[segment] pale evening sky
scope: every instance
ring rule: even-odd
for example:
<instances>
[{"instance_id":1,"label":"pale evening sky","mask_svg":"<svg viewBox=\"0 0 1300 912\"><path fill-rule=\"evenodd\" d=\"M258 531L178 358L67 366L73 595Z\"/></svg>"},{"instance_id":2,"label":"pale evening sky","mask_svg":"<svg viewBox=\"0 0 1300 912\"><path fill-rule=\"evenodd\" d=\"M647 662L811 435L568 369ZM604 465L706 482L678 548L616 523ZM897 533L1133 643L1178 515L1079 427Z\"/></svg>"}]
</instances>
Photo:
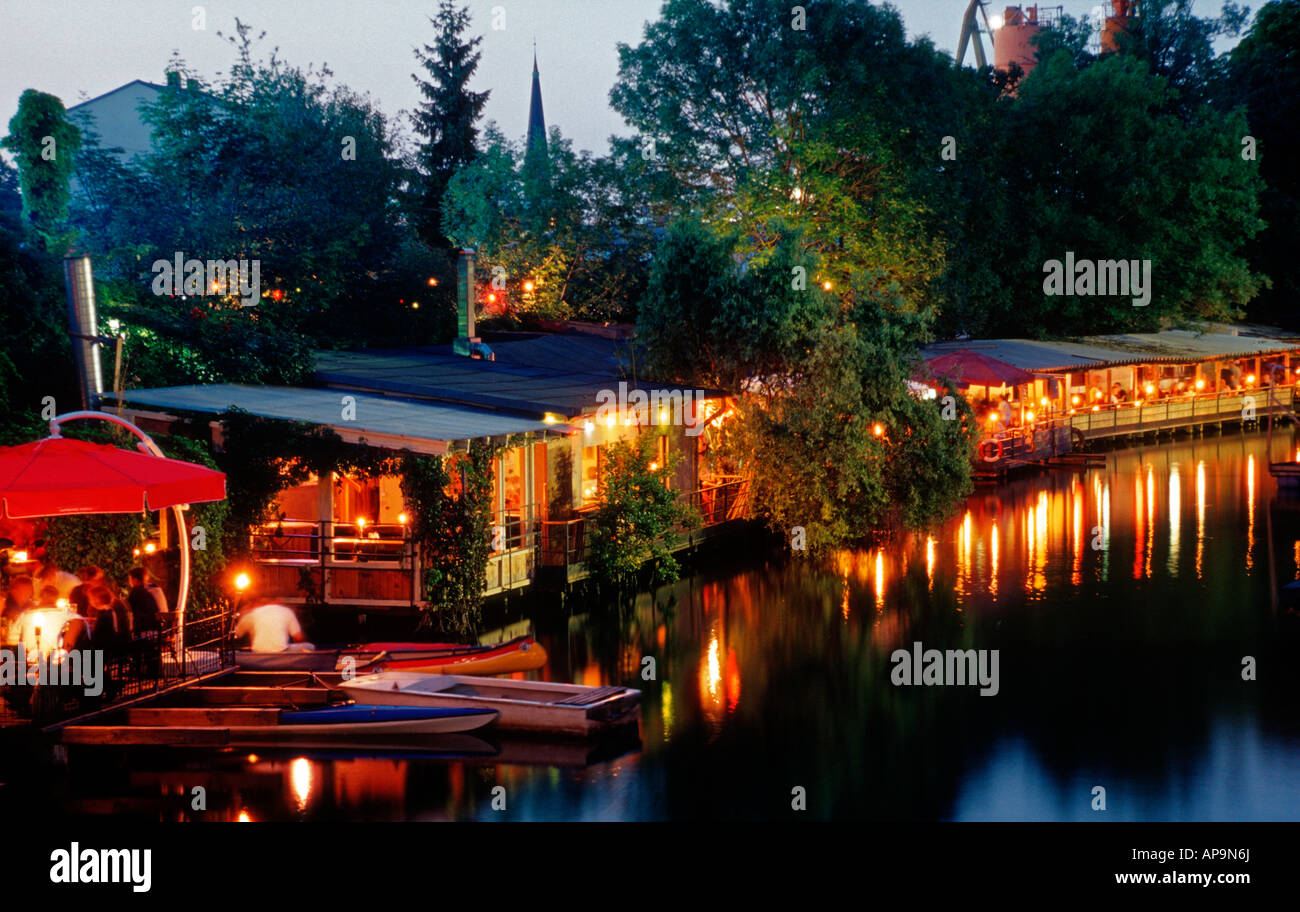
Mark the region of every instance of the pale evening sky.
<instances>
[{"instance_id":1,"label":"pale evening sky","mask_svg":"<svg viewBox=\"0 0 1300 912\"><path fill-rule=\"evenodd\" d=\"M173 50L207 78L227 68L234 56L217 32L231 33L236 16L266 33L265 47L279 46L282 57L296 65L328 63L338 81L373 97L390 117L413 108L420 98L410 75L415 69L412 47L430 41L434 0L121 0L0 0L0 135L5 133L22 90L31 87L58 95L68 107L136 79L160 83ZM475 88L493 91L484 119L496 120L508 136L522 138L526 125L534 37L536 41L548 126L557 125L578 147L604 153L609 134L631 132L607 103L617 72L616 43L638 43L647 20L656 19L662 0L469 0L475 33L484 37ZM894 0L911 35L928 34L941 49L955 50L966 0ZM1069 14L1084 15L1100 6L1097 0L1060 0ZM206 14L206 29L193 29L194 9L200 5ZM493 29L493 9L504 8L505 29ZM989 8L1000 12L1003 4L995 1Z\"/></svg>"}]
</instances>

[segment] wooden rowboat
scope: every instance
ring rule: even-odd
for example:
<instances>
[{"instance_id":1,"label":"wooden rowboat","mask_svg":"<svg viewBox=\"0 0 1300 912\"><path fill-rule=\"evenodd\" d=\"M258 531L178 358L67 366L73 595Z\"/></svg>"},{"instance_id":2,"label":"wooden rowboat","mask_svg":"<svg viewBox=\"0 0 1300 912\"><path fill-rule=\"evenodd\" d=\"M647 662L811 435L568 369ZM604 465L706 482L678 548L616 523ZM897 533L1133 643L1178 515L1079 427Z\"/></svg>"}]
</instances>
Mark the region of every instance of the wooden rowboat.
<instances>
[{"instance_id":1,"label":"wooden rowboat","mask_svg":"<svg viewBox=\"0 0 1300 912\"><path fill-rule=\"evenodd\" d=\"M443 670L486 675L535 670L546 664L546 651L532 637L522 636L500 644L470 645L411 642L370 643L354 646L274 653L259 653L243 650L236 651L236 663L240 668L263 671L330 671L350 667L354 671L403 670L433 673Z\"/></svg>"},{"instance_id":2,"label":"wooden rowboat","mask_svg":"<svg viewBox=\"0 0 1300 912\"><path fill-rule=\"evenodd\" d=\"M498 728L503 730L582 737L587 737L635 725L639 719L640 690L616 686L596 687L545 682L522 681L448 674L428 675L419 673L386 671L342 681L338 686L358 704L383 706L480 707L499 711Z\"/></svg>"},{"instance_id":3,"label":"wooden rowboat","mask_svg":"<svg viewBox=\"0 0 1300 912\"><path fill-rule=\"evenodd\" d=\"M438 734L471 731L492 723L498 715L495 711L478 707L453 708L404 706L386 707L350 704L309 710L280 711L278 723L273 725L228 725L233 741L254 738L276 740L297 736L410 735Z\"/></svg>"}]
</instances>

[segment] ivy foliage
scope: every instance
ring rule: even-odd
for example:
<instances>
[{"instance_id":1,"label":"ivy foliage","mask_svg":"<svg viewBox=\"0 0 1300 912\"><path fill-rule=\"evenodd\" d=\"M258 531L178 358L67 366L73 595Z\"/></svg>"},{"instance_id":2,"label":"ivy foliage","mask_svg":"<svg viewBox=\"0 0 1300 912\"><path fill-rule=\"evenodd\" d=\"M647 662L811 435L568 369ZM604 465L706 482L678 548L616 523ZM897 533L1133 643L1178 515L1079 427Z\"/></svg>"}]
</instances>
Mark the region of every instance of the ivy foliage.
<instances>
[{"instance_id":1,"label":"ivy foliage","mask_svg":"<svg viewBox=\"0 0 1300 912\"><path fill-rule=\"evenodd\" d=\"M493 456L499 447L483 441L473 441L468 451L445 458L408 454L402 462L402 491L412 519L412 536L420 548L423 587L424 625L463 635L474 632L480 617L489 555L489 536Z\"/></svg>"}]
</instances>

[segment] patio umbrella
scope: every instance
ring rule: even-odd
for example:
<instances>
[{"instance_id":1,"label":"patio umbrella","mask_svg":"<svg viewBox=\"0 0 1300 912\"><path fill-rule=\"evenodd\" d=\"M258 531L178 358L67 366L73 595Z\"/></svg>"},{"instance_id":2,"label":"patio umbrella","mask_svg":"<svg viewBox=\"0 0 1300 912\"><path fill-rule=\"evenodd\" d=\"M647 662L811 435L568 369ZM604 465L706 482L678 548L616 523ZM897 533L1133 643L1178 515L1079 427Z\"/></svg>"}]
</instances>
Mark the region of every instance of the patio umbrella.
<instances>
[{"instance_id":1,"label":"patio umbrella","mask_svg":"<svg viewBox=\"0 0 1300 912\"><path fill-rule=\"evenodd\" d=\"M194 502L215 501L225 499L225 476L221 472L187 462L121 449L113 446L54 436L24 445L0 448L0 515L13 519L70 514L143 512Z\"/></svg>"},{"instance_id":2,"label":"patio umbrella","mask_svg":"<svg viewBox=\"0 0 1300 912\"><path fill-rule=\"evenodd\" d=\"M1001 386L1013 387L1033 383L1035 375L978 352L962 349L927 359L925 364L934 376L950 378L963 386L975 385L992 387Z\"/></svg>"}]
</instances>

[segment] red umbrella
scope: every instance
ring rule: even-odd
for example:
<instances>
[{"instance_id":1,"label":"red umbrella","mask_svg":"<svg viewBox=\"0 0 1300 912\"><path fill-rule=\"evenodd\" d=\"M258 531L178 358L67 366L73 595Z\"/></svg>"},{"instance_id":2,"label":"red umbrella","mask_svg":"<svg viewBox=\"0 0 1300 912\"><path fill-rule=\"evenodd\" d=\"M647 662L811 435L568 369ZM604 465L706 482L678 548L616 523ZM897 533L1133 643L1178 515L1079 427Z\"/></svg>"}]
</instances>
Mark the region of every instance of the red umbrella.
<instances>
[{"instance_id":1,"label":"red umbrella","mask_svg":"<svg viewBox=\"0 0 1300 912\"><path fill-rule=\"evenodd\" d=\"M56 436L18 446L0 448L0 500L3 504L2 515L12 518L94 513L132 513L189 503L221 500L225 498L225 476L221 472L187 462Z\"/></svg>"},{"instance_id":2,"label":"red umbrella","mask_svg":"<svg viewBox=\"0 0 1300 912\"><path fill-rule=\"evenodd\" d=\"M1035 376L1012 365L971 350L958 350L928 359L926 363L933 376L950 378L961 385L998 386L1013 387L1031 383L1035 380Z\"/></svg>"}]
</instances>

